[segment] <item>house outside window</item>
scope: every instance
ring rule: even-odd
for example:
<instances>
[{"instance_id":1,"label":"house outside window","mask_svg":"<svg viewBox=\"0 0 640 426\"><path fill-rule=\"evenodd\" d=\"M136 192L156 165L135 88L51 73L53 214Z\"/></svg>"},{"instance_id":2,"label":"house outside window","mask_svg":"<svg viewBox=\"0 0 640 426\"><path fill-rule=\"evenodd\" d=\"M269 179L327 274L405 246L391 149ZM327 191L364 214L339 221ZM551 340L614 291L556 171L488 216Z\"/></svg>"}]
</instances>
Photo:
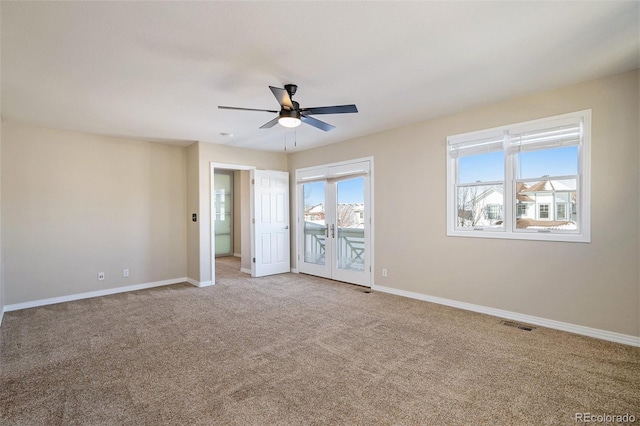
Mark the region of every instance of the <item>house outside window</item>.
<instances>
[{"instance_id":1,"label":"house outside window","mask_svg":"<svg viewBox=\"0 0 640 426\"><path fill-rule=\"evenodd\" d=\"M590 213L588 209L590 194L590 122L591 110L563 115L453 136L447 137L447 235L456 236L590 242Z\"/></svg>"}]
</instances>

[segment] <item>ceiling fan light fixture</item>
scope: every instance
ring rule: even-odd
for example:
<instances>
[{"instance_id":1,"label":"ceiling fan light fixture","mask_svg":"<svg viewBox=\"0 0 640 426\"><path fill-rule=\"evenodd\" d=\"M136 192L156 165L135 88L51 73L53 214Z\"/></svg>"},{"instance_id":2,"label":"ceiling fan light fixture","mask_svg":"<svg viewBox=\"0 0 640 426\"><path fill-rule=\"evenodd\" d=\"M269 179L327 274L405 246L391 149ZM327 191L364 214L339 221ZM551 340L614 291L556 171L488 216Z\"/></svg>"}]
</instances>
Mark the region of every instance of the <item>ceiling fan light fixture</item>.
<instances>
[{"instance_id":1,"label":"ceiling fan light fixture","mask_svg":"<svg viewBox=\"0 0 640 426\"><path fill-rule=\"evenodd\" d=\"M278 121L283 127L292 128L299 126L301 124L300 113L294 110L284 110L284 109L280 112Z\"/></svg>"}]
</instances>

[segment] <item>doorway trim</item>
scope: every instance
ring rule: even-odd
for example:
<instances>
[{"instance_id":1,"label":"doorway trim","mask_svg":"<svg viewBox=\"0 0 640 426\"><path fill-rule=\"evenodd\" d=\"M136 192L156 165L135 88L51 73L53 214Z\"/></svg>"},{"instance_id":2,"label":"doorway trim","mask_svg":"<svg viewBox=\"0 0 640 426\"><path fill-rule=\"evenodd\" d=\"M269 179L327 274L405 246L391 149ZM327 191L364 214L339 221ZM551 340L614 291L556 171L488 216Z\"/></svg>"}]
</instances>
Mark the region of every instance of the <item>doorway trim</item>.
<instances>
[{"instance_id":1,"label":"doorway trim","mask_svg":"<svg viewBox=\"0 0 640 426\"><path fill-rule=\"evenodd\" d=\"M215 216L213 190L214 192L214 177L215 169L237 170L244 171L256 170L257 166L251 166L234 164L224 163L210 162L210 178L209 199L210 214L209 221L210 228L209 231L211 236L210 243L211 283L216 284L215 271L215 241L214 222ZM252 209L252 205L248 208Z\"/></svg>"},{"instance_id":2,"label":"doorway trim","mask_svg":"<svg viewBox=\"0 0 640 426\"><path fill-rule=\"evenodd\" d=\"M300 234L303 230L300 225L304 223L304 219L300 214L299 204L301 195L298 188L300 172L310 171L316 169L348 165L360 162L369 161L369 197L370 205L369 209L370 225L370 278L368 287L373 287L375 284L375 224L374 179L374 156L367 157L355 158L338 162L322 164L295 169L295 176L292 185L295 189L293 192L293 201L292 205L295 205L295 218L296 230L294 239L296 244L295 269L292 268L292 272L299 273L299 264L303 255L304 247L300 247Z\"/></svg>"}]
</instances>

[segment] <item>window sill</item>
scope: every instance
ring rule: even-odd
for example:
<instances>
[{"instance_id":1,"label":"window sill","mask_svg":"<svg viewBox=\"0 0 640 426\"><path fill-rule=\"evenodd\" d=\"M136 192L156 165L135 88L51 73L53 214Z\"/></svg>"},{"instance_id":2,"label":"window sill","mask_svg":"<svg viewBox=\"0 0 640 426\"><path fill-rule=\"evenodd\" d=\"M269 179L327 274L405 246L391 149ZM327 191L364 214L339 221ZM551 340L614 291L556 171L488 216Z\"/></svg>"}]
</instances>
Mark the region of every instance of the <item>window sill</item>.
<instances>
[{"instance_id":1,"label":"window sill","mask_svg":"<svg viewBox=\"0 0 640 426\"><path fill-rule=\"evenodd\" d=\"M452 237L486 238L493 239L528 240L539 241L564 242L591 243L590 235L571 233L549 232L521 232L498 231L485 229L483 230L470 230L466 231L447 229L447 236Z\"/></svg>"}]
</instances>

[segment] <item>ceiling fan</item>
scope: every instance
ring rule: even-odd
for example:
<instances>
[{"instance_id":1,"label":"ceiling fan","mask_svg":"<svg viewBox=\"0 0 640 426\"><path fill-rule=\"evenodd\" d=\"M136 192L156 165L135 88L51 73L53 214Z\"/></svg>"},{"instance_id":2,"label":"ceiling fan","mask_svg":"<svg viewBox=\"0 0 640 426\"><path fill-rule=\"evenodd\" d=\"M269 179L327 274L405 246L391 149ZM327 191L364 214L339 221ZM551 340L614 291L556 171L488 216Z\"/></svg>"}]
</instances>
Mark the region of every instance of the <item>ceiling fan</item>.
<instances>
[{"instance_id":1,"label":"ceiling fan","mask_svg":"<svg viewBox=\"0 0 640 426\"><path fill-rule=\"evenodd\" d=\"M328 114L358 113L357 106L353 104L347 105L328 106L307 108L300 108L299 103L291 99L297 91L297 85L293 84L286 84L283 89L277 87L269 86L281 107L280 111L274 110L248 108L224 106L218 106L219 109L224 109L250 111L256 111L278 113L277 117L260 127L261 129L270 128L278 123L285 127L291 128L299 126L303 122L324 131L330 131L336 127L313 117L310 115Z\"/></svg>"}]
</instances>

